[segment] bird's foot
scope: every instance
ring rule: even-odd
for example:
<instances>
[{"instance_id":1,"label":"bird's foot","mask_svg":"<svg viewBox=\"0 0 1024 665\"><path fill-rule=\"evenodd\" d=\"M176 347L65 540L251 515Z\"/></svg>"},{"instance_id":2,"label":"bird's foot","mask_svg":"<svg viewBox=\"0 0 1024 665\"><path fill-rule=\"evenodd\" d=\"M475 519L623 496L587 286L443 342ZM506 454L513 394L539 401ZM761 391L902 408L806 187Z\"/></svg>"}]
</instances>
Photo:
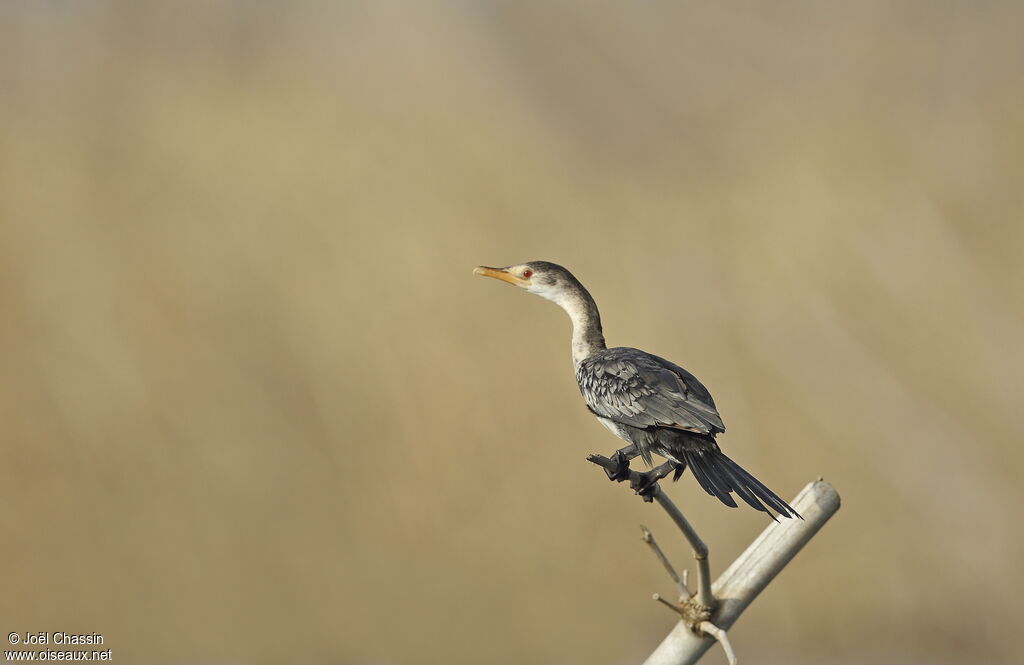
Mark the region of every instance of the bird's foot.
<instances>
[{"instance_id":1,"label":"bird's foot","mask_svg":"<svg viewBox=\"0 0 1024 665\"><path fill-rule=\"evenodd\" d=\"M617 465L614 470L605 469L606 474L611 481L620 482L627 480L630 474L630 468L629 461L621 451L617 451L609 458Z\"/></svg>"},{"instance_id":2,"label":"bird's foot","mask_svg":"<svg viewBox=\"0 0 1024 665\"><path fill-rule=\"evenodd\" d=\"M677 474L681 473L679 464L673 461L668 461L647 472L637 473L631 483L631 488L647 502L651 502L658 487L657 483L675 470Z\"/></svg>"},{"instance_id":3,"label":"bird's foot","mask_svg":"<svg viewBox=\"0 0 1024 665\"><path fill-rule=\"evenodd\" d=\"M657 470L646 472L638 472L636 476L630 481L630 488L646 502L652 502L655 494L658 488L658 481L664 476L658 474Z\"/></svg>"}]
</instances>

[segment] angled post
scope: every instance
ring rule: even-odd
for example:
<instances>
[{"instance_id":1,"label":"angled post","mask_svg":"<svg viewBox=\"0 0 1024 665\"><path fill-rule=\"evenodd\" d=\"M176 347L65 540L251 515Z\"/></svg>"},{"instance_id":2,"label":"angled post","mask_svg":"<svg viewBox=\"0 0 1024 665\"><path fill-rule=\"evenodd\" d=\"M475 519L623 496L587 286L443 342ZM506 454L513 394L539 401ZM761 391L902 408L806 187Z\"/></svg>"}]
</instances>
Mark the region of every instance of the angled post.
<instances>
[{"instance_id":1,"label":"angled post","mask_svg":"<svg viewBox=\"0 0 1024 665\"><path fill-rule=\"evenodd\" d=\"M737 659L728 637L728 630L746 608L840 507L839 495L831 485L820 478L804 487L793 501L791 506L804 518L773 521L712 586L710 581L709 550L690 523L657 483L643 497L646 502L656 501L672 519L692 547L696 565L697 591L691 595L685 583L685 577L681 580L647 528L642 526L643 538L661 562L681 592L679 604L673 604L656 594L652 597L679 614L681 618L673 630L647 659L644 665L688 665L696 662L716 641L722 646L731 665L736 665ZM611 472L618 467L615 461L600 455L589 455L587 460ZM642 484L643 474L630 470L627 475L631 486L635 488Z\"/></svg>"},{"instance_id":2,"label":"angled post","mask_svg":"<svg viewBox=\"0 0 1024 665\"><path fill-rule=\"evenodd\" d=\"M751 603L840 507L840 497L834 488L826 481L819 479L808 484L792 502L793 508L803 516L803 520L786 520L770 524L750 546L721 575L712 586L712 592L718 604L712 619L716 627L727 631ZM692 665L716 642L707 632L702 636L680 621L645 662L645 665Z\"/></svg>"}]
</instances>

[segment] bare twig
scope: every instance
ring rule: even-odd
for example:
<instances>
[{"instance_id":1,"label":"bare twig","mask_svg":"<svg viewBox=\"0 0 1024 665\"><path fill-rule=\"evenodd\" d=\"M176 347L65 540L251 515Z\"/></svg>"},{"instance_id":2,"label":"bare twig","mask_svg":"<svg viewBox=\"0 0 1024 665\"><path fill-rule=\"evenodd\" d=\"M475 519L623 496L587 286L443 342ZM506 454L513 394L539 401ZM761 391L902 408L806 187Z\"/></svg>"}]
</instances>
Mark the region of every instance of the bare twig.
<instances>
[{"instance_id":1,"label":"bare twig","mask_svg":"<svg viewBox=\"0 0 1024 665\"><path fill-rule=\"evenodd\" d=\"M699 634L701 633L709 635L721 644L728 660L731 665L737 665L737 658L728 637L727 631L720 629L708 620L694 619L694 609L700 610L692 606L688 599L681 599L678 606L661 597L657 592L651 597L682 617L681 622L693 625L694 631Z\"/></svg>"},{"instance_id":2,"label":"bare twig","mask_svg":"<svg viewBox=\"0 0 1024 665\"><path fill-rule=\"evenodd\" d=\"M660 596L657 592L652 595L652 599L656 601L661 603L677 614L679 613L679 607Z\"/></svg>"},{"instance_id":3,"label":"bare twig","mask_svg":"<svg viewBox=\"0 0 1024 665\"><path fill-rule=\"evenodd\" d=\"M687 599L692 595L687 587L685 582L686 572L684 569L684 578L682 581L679 576L655 540L652 533L645 525L640 525L643 533L642 539L646 542L663 565L670 576L676 585L680 595L680 602ZM655 597L657 601L661 597Z\"/></svg>"},{"instance_id":4,"label":"bare twig","mask_svg":"<svg viewBox=\"0 0 1024 665\"><path fill-rule=\"evenodd\" d=\"M726 631L719 628L707 620L699 624L697 628L703 632L711 636L721 644L728 660L731 665L737 665L737 660Z\"/></svg>"},{"instance_id":5,"label":"bare twig","mask_svg":"<svg viewBox=\"0 0 1024 665\"><path fill-rule=\"evenodd\" d=\"M655 483L653 489L649 494L666 512L682 532L692 548L697 568L697 592L695 598L690 600L709 611L716 605L711 591L710 570L708 559L708 548L685 517L666 494L662 491L659 484ZM604 456L593 454L586 459L591 462L609 471L614 471L618 469L616 462ZM628 473L629 480L634 484L643 479L643 475L630 469Z\"/></svg>"},{"instance_id":6,"label":"bare twig","mask_svg":"<svg viewBox=\"0 0 1024 665\"><path fill-rule=\"evenodd\" d=\"M708 558L708 549L706 545L676 506L661 489L659 485L654 488L654 498L678 526L691 545L697 568L697 586L696 601L701 605L713 609L715 602L711 591L710 568Z\"/></svg>"}]
</instances>

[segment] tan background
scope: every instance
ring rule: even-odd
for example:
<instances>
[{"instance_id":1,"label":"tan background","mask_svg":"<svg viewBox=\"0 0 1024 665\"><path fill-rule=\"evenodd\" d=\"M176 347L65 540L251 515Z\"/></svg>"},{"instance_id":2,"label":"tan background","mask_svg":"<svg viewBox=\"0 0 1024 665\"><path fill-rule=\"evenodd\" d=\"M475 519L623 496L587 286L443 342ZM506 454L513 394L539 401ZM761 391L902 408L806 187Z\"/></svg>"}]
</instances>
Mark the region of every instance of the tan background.
<instances>
[{"instance_id":1,"label":"tan background","mask_svg":"<svg viewBox=\"0 0 1024 665\"><path fill-rule=\"evenodd\" d=\"M588 451L611 452L617 443L584 410L570 370L567 319L550 304L469 274L473 266L544 258L569 265L598 298L610 343L639 346L685 364L713 390L729 429L722 447L786 497L821 473L841 490L844 509L742 619L732 638L745 663L1006 663L1016 660L1024 565L1021 400L1024 165L1024 11L1019 3L554 3L538 1L433 3L4 2L0 7L0 414L3 429L0 630L102 632L118 663L636 663L671 628L671 616L648 598L671 585L639 540L638 522L648 522L680 562L686 551L663 517L582 461ZM765 526L763 515L720 507L687 477L671 491L711 545L718 572Z\"/></svg>"}]
</instances>

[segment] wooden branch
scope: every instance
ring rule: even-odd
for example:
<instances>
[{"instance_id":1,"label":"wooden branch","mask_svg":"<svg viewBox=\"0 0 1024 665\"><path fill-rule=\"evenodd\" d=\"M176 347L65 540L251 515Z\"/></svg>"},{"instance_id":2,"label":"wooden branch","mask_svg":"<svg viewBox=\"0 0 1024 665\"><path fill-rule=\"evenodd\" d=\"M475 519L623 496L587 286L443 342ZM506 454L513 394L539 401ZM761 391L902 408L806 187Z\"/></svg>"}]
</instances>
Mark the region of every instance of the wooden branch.
<instances>
[{"instance_id":1,"label":"wooden branch","mask_svg":"<svg viewBox=\"0 0 1024 665\"><path fill-rule=\"evenodd\" d=\"M685 580L685 569L683 579L681 579L653 536L651 532L646 526L641 524L641 529L643 534L642 538L662 564L675 584L679 592L679 601L680 603L692 597ZM661 600L656 593L655 600Z\"/></svg>"},{"instance_id":2,"label":"wooden branch","mask_svg":"<svg viewBox=\"0 0 1024 665\"><path fill-rule=\"evenodd\" d=\"M840 507L840 497L831 485L820 478L805 487L792 502L792 506L803 516L804 520L792 519L771 523L736 561L719 578L712 587L713 594L718 600L713 627L722 631L728 630L747 607ZM716 642L710 635L698 635L681 621L647 659L644 665L692 665Z\"/></svg>"},{"instance_id":3,"label":"wooden branch","mask_svg":"<svg viewBox=\"0 0 1024 665\"><path fill-rule=\"evenodd\" d=\"M710 611L715 607L715 601L712 594L708 556L708 548L682 513L661 489L659 484L655 483L653 490L645 497L645 501L655 500L666 512L672 519L688 541L692 548L697 567L697 592L695 598L696 603ZM593 454L588 456L587 460L609 471L615 471L618 467L616 463L609 458L599 455ZM644 479L644 475L630 468L628 476L632 487Z\"/></svg>"},{"instance_id":4,"label":"wooden branch","mask_svg":"<svg viewBox=\"0 0 1024 665\"><path fill-rule=\"evenodd\" d=\"M708 555L708 548L682 513L668 497L659 486L654 489L654 498L670 516L690 543L692 548L697 567L697 585L696 599L699 604L708 608L714 608L715 602L712 592L710 570Z\"/></svg>"},{"instance_id":5,"label":"wooden branch","mask_svg":"<svg viewBox=\"0 0 1024 665\"><path fill-rule=\"evenodd\" d=\"M727 631L719 628L708 621L703 621L697 627L700 631L709 635L721 644L730 665L737 665L737 659L728 637Z\"/></svg>"}]
</instances>

